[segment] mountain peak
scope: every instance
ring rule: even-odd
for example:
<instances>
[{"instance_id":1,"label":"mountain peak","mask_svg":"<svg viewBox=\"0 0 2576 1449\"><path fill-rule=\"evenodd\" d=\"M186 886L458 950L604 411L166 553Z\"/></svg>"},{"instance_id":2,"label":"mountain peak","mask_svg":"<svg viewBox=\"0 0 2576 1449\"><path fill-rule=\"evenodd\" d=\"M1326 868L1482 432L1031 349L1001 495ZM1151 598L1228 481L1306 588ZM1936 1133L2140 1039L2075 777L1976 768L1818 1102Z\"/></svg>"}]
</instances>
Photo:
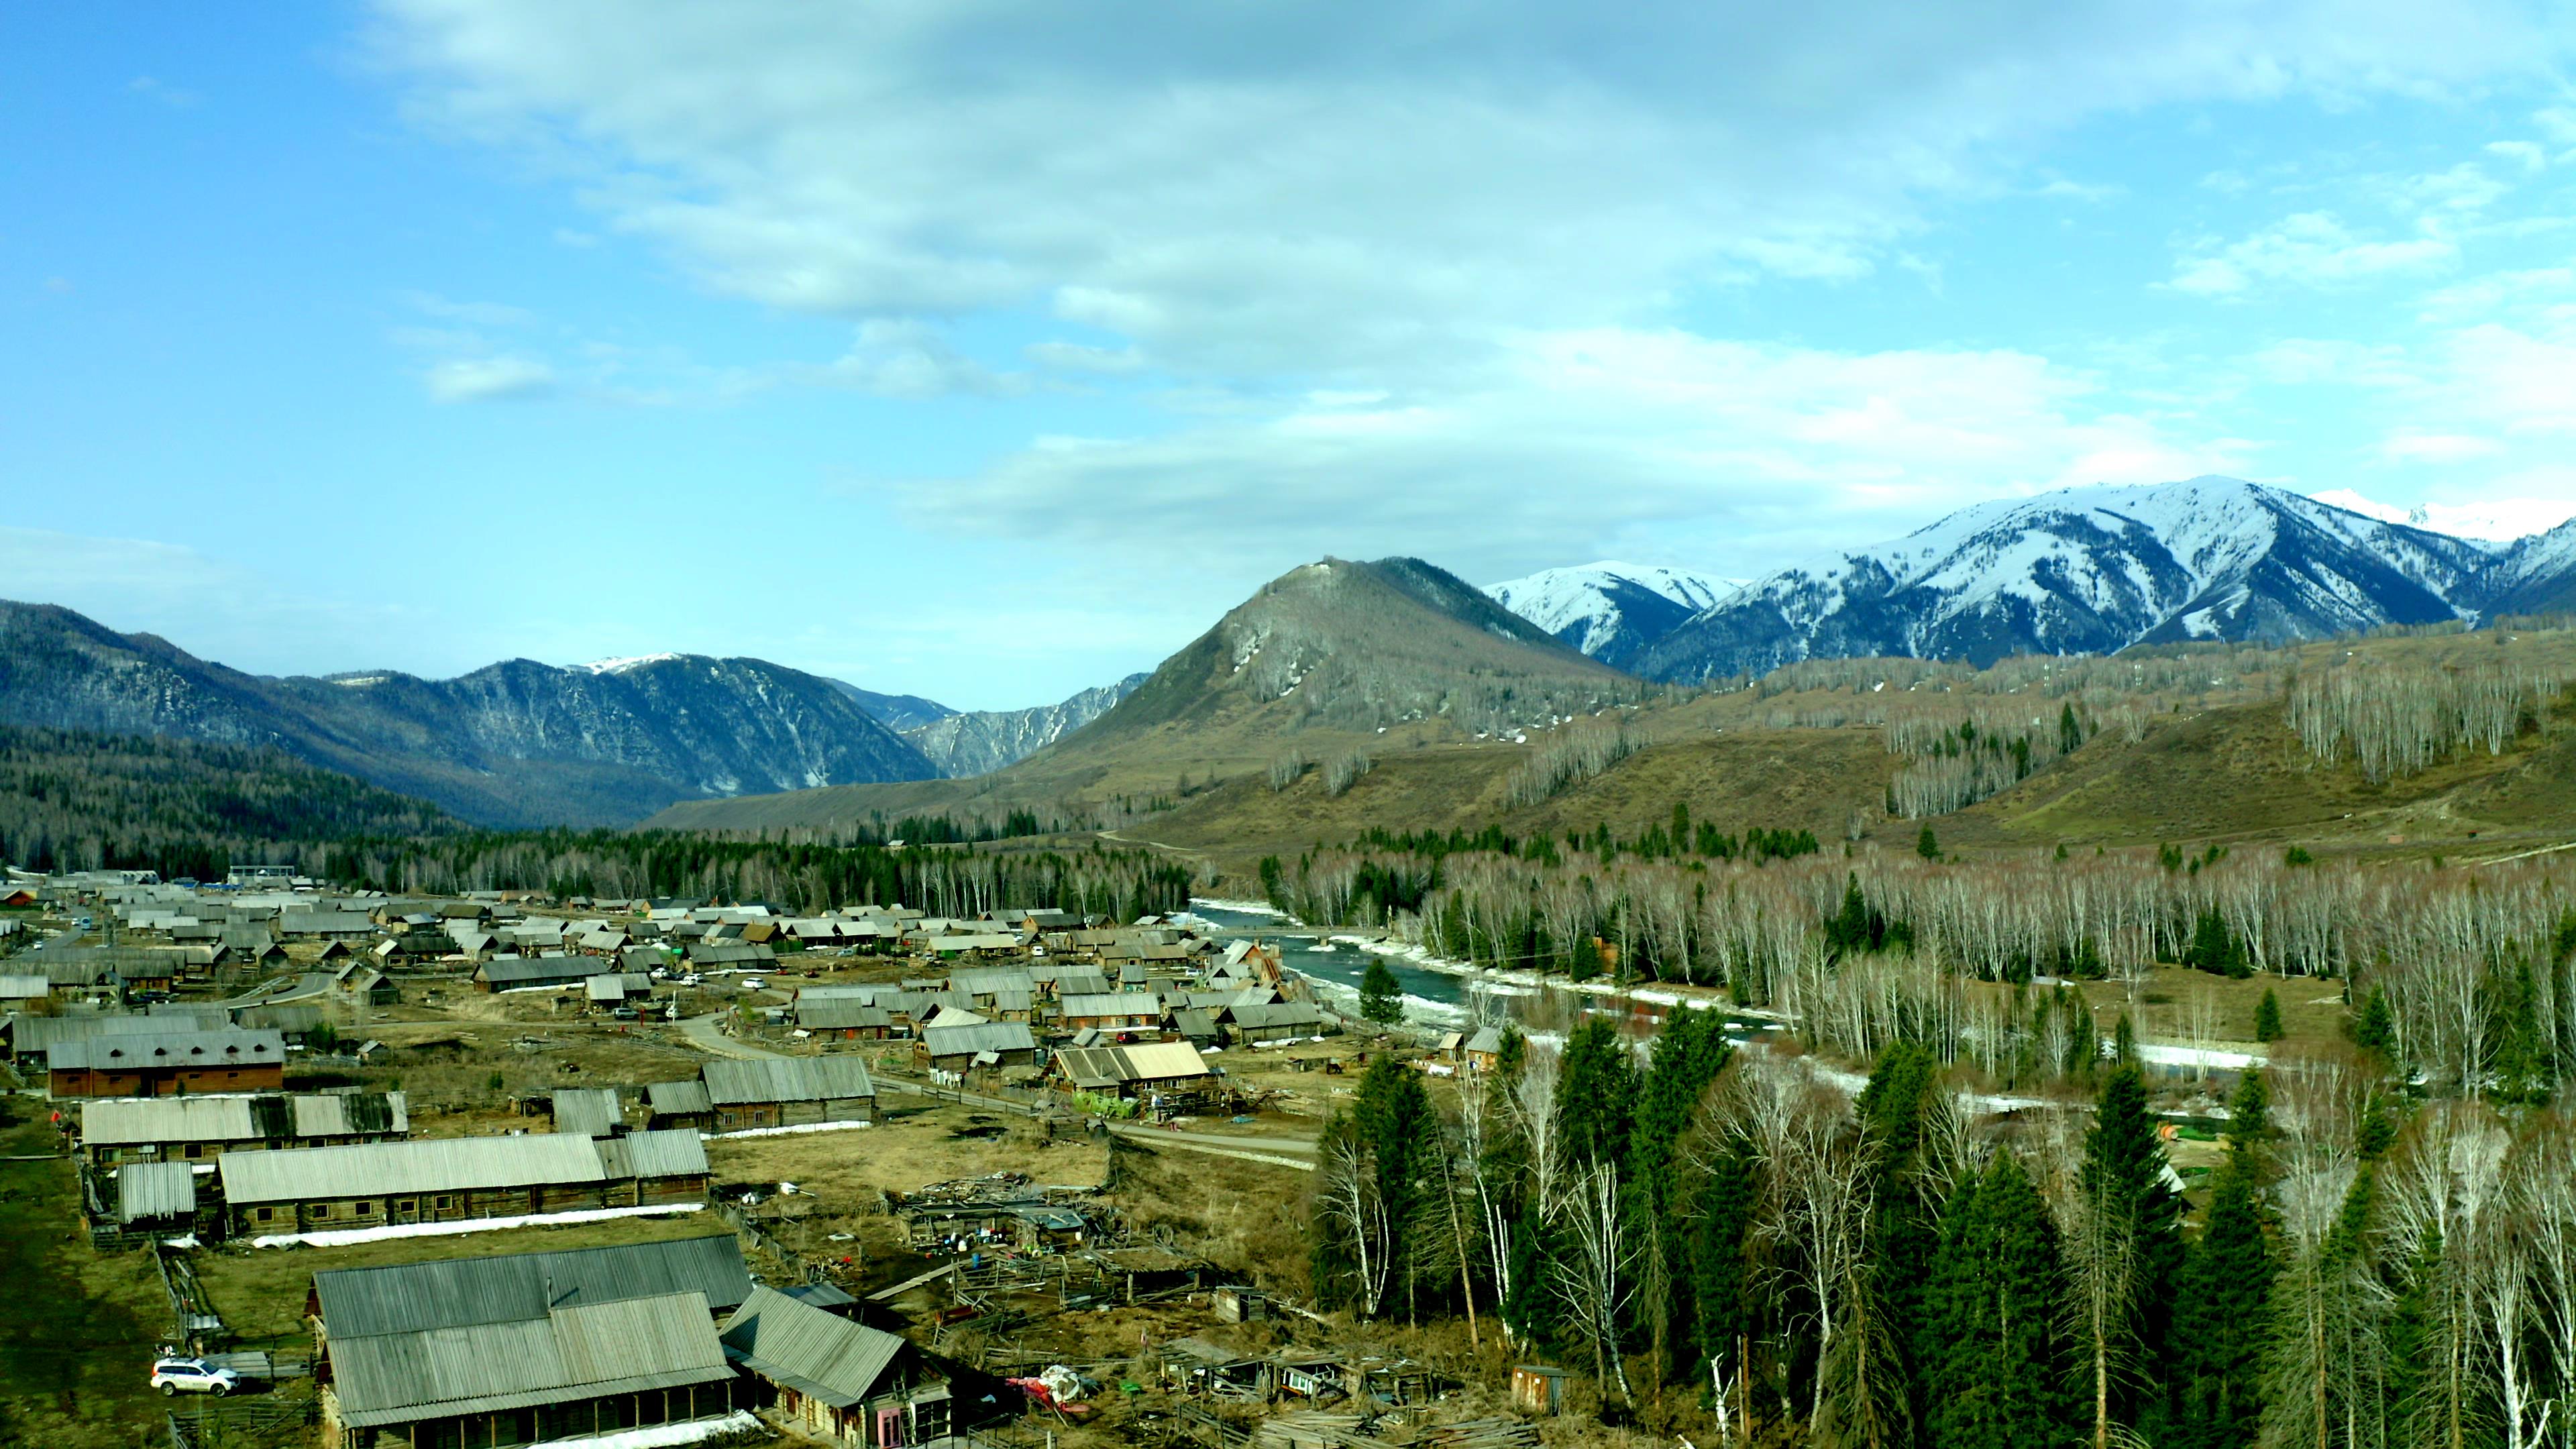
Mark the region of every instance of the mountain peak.
<instances>
[{"instance_id":1,"label":"mountain peak","mask_svg":"<svg viewBox=\"0 0 2576 1449\"><path fill-rule=\"evenodd\" d=\"M1660 679L1700 679L1761 672L1801 658L1885 655L1958 658L1984 664L2013 653L2111 652L2134 643L2198 638L2279 641L2402 623L2427 623L2461 618L2491 560L2486 546L2353 512L2269 485L2209 475L2163 485L2093 485L1973 505L1895 540L1781 570L1686 622L1639 656L1638 669Z\"/></svg>"},{"instance_id":2,"label":"mountain peak","mask_svg":"<svg viewBox=\"0 0 2576 1449\"><path fill-rule=\"evenodd\" d=\"M593 675L626 673L645 666L682 659L688 656L675 652L660 652L644 655L604 658L569 667L574 672L586 672Z\"/></svg>"},{"instance_id":3,"label":"mountain peak","mask_svg":"<svg viewBox=\"0 0 2576 1449\"><path fill-rule=\"evenodd\" d=\"M1669 567L1602 561L1589 564L1548 569L1486 587L1487 595L1567 645L1615 667L1628 668L1644 650L1688 618L1716 605L1745 582Z\"/></svg>"}]
</instances>

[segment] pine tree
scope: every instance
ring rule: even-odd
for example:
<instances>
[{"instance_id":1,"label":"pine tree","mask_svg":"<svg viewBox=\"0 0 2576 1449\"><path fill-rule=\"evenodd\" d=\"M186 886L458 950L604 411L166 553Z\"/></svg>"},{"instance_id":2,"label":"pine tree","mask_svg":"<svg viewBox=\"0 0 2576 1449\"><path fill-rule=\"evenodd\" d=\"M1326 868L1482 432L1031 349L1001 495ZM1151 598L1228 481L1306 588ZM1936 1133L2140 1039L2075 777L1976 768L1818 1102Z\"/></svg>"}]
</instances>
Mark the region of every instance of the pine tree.
<instances>
[{"instance_id":1,"label":"pine tree","mask_svg":"<svg viewBox=\"0 0 2576 1449\"><path fill-rule=\"evenodd\" d=\"M2353 1036L2356 1044L2367 1050L2393 1057L2396 1047L2396 1030L2393 1010L2383 989L2374 985L2366 997L2361 1011L2353 1026Z\"/></svg>"},{"instance_id":2,"label":"pine tree","mask_svg":"<svg viewBox=\"0 0 2576 1449\"><path fill-rule=\"evenodd\" d=\"M2184 1255L2180 1226L2184 1202L2165 1181L2167 1165L2142 1074L2134 1064L2115 1067L2102 1088L2080 1168L2080 1186L2107 1228L2124 1242L2130 1261L2126 1336L2135 1353L2132 1371L2113 1383L2109 1407L2113 1420L2128 1425L2152 1443L2159 1437L2166 1410L2161 1389L2170 1383L2167 1358L2175 1290Z\"/></svg>"},{"instance_id":3,"label":"pine tree","mask_svg":"<svg viewBox=\"0 0 2576 1449\"><path fill-rule=\"evenodd\" d=\"M2201 1237L2189 1250L2175 1318L2175 1359L2179 1414L2172 1439L2179 1449L2233 1449L2256 1442L2262 1411L2262 1366L2272 1286L2279 1269L2271 1242L2269 1215L2262 1203L2264 1137L2268 1129L2268 1098L2260 1071L2248 1071L2230 1103L2230 1156L2221 1173Z\"/></svg>"},{"instance_id":4,"label":"pine tree","mask_svg":"<svg viewBox=\"0 0 2576 1449\"><path fill-rule=\"evenodd\" d=\"M1918 854L1923 858L1937 860L1940 856L1940 849L1933 827L1927 824L1922 827L1919 835L1917 845Z\"/></svg>"},{"instance_id":5,"label":"pine tree","mask_svg":"<svg viewBox=\"0 0 2576 1449\"><path fill-rule=\"evenodd\" d=\"M1632 1230L1645 1249L1642 1271L1645 1291L1640 1308L1661 1376L1668 1380L1677 1367L1678 1350L1693 1342L1690 1252L1687 1216L1693 1204L1680 1146L1697 1104L1732 1052L1717 1013L1684 1009L1671 1015L1656 1039L1641 1087L1625 1162L1636 1188L1626 1199L1637 1220Z\"/></svg>"},{"instance_id":6,"label":"pine tree","mask_svg":"<svg viewBox=\"0 0 2576 1449\"><path fill-rule=\"evenodd\" d=\"M1760 1202L1761 1172L1748 1146L1738 1139L1718 1154L1700 1185L1692 1226L1690 1278L1694 1329L1703 1373L1713 1367L1712 1379L1741 1397L1749 1395L1751 1346L1763 1330L1762 1297L1747 1251ZM1748 1406L1737 1403L1739 1422Z\"/></svg>"},{"instance_id":7,"label":"pine tree","mask_svg":"<svg viewBox=\"0 0 2576 1449\"><path fill-rule=\"evenodd\" d=\"M1383 959L1373 957L1365 969L1359 991L1359 1002L1362 1017L1388 1026L1399 1023L1404 1019L1404 1008L1400 984Z\"/></svg>"},{"instance_id":8,"label":"pine tree","mask_svg":"<svg viewBox=\"0 0 2576 1449\"><path fill-rule=\"evenodd\" d=\"M2065 1288L2053 1229L2040 1195L2012 1153L2004 1150L1951 1201L1931 1275L1925 1372L1931 1449L2057 1449L2079 1435L2082 1417L2066 1388L2071 1358L2058 1321Z\"/></svg>"},{"instance_id":9,"label":"pine tree","mask_svg":"<svg viewBox=\"0 0 2576 1449\"><path fill-rule=\"evenodd\" d=\"M2254 1035L2257 1042L2267 1043L2279 1040L2284 1034L2281 1010L2275 990L2267 988L2259 1001L2254 1018Z\"/></svg>"},{"instance_id":10,"label":"pine tree","mask_svg":"<svg viewBox=\"0 0 2576 1449\"><path fill-rule=\"evenodd\" d=\"M1600 1162L1622 1163L1628 1143L1630 1122L1636 1091L1636 1074L1627 1044L1609 1022L1594 1019L1573 1030L1565 1043L1555 1105L1559 1131L1568 1164L1580 1166Z\"/></svg>"}]
</instances>

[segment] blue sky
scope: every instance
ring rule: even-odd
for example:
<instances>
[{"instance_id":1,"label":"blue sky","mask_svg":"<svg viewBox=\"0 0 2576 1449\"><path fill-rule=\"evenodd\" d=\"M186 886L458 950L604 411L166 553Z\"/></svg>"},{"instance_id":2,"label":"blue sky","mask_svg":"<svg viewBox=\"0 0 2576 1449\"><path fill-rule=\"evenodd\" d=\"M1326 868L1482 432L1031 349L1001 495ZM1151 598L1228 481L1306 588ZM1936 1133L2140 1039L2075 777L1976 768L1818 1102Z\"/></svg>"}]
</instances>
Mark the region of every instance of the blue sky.
<instances>
[{"instance_id":1,"label":"blue sky","mask_svg":"<svg viewBox=\"0 0 2576 1449\"><path fill-rule=\"evenodd\" d=\"M1034 704L1154 663L1267 578L1316 555L1419 554L1483 582L1604 555L1740 575L1893 535L1978 498L2218 472L2433 511L2435 521L2505 533L2576 513L2576 18L2564 5L1869 4L1796 14L1643 3L1608 21L1559 5L659 4L396 0L379 6L15 7L0 19L0 595L57 602L250 670L456 672L512 654L559 662L670 649L754 655L972 708Z\"/></svg>"}]
</instances>

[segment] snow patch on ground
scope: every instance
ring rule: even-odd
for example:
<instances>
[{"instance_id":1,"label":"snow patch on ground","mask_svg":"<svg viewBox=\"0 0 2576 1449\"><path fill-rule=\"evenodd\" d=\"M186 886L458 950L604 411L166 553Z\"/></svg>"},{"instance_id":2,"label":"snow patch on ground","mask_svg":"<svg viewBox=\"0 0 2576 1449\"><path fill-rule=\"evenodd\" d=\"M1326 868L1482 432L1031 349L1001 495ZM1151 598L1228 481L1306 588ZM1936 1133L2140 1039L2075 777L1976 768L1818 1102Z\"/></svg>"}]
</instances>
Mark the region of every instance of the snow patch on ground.
<instances>
[{"instance_id":1,"label":"snow patch on ground","mask_svg":"<svg viewBox=\"0 0 2576 1449\"><path fill-rule=\"evenodd\" d=\"M281 1247L292 1246L333 1247L396 1239L467 1234L532 1226L553 1226L702 1211L704 1202L583 1210L448 1222L390 1225L376 1228L314 1231L304 1233L260 1236L251 1240L252 1247Z\"/></svg>"},{"instance_id":2,"label":"snow patch on ground","mask_svg":"<svg viewBox=\"0 0 2576 1449\"><path fill-rule=\"evenodd\" d=\"M594 1436L544 1441L528 1449L669 1449L698 1444L721 1435L757 1431L763 1426L749 1411L737 1410L718 1418L659 1425Z\"/></svg>"},{"instance_id":3,"label":"snow patch on ground","mask_svg":"<svg viewBox=\"0 0 2576 1449\"><path fill-rule=\"evenodd\" d=\"M2229 1050L2196 1048L2180 1045L2141 1043L2134 1048L2138 1057L2147 1062L2164 1066L2203 1067L2220 1070L2242 1070L2265 1063L2267 1057L2261 1054Z\"/></svg>"},{"instance_id":4,"label":"snow patch on ground","mask_svg":"<svg viewBox=\"0 0 2576 1449\"><path fill-rule=\"evenodd\" d=\"M837 1121L739 1130L706 1135L706 1140L729 1140L805 1134L866 1128L872 1124L862 1121Z\"/></svg>"},{"instance_id":5,"label":"snow patch on ground","mask_svg":"<svg viewBox=\"0 0 2576 1449\"><path fill-rule=\"evenodd\" d=\"M1266 902L1208 897L1192 897L1192 905L1204 905L1217 909L1247 914L1259 915L1282 919L1289 919L1286 914Z\"/></svg>"}]
</instances>

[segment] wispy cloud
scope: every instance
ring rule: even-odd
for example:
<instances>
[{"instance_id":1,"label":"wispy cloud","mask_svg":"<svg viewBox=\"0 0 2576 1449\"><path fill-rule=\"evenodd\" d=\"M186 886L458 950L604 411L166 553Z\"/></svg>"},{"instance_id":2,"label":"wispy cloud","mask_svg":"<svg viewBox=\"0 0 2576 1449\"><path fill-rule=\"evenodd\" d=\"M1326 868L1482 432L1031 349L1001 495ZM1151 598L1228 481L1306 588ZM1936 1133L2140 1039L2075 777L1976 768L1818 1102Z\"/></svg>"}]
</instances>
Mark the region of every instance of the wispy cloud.
<instances>
[{"instance_id":1,"label":"wispy cloud","mask_svg":"<svg viewBox=\"0 0 2576 1449\"><path fill-rule=\"evenodd\" d=\"M443 403L463 403L534 400L555 395L559 383L553 367L533 359L509 355L466 359L453 359L432 364L422 376L431 399Z\"/></svg>"}]
</instances>

